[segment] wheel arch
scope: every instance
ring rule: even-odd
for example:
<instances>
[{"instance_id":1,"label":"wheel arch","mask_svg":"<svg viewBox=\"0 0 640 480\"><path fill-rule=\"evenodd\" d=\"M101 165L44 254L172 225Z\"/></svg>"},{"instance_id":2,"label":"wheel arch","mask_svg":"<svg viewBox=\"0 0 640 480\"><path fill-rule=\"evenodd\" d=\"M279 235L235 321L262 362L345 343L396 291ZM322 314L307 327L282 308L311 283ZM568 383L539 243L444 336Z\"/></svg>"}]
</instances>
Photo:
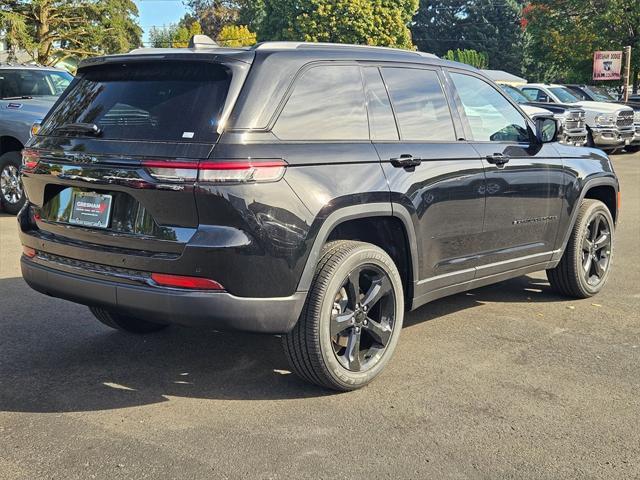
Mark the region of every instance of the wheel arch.
<instances>
[{"instance_id":1,"label":"wheel arch","mask_svg":"<svg viewBox=\"0 0 640 480\"><path fill-rule=\"evenodd\" d=\"M343 207L331 213L322 223L315 238L296 290L305 292L310 289L317 262L322 248L328 241L337 240L356 240L368 242L378 246L387 252L395 262L402 277L405 290L405 306L410 310L413 297L414 285L417 280L418 270L418 258L416 237L410 215L403 206L386 203L376 203Z\"/></svg>"},{"instance_id":2,"label":"wheel arch","mask_svg":"<svg viewBox=\"0 0 640 480\"><path fill-rule=\"evenodd\" d=\"M10 152L17 151L21 151L24 147L23 143L15 137L7 135L3 135L5 136L0 136L0 155Z\"/></svg>"},{"instance_id":3,"label":"wheel arch","mask_svg":"<svg viewBox=\"0 0 640 480\"><path fill-rule=\"evenodd\" d=\"M594 185L587 189L584 196L581 200L588 199L594 199L603 202L609 210L613 218L615 223L617 223L618 217L618 198L616 186L612 184L604 183L602 184Z\"/></svg>"},{"instance_id":4,"label":"wheel arch","mask_svg":"<svg viewBox=\"0 0 640 480\"><path fill-rule=\"evenodd\" d=\"M581 203L585 199L593 199L603 201L609 210L616 224L617 224L619 211L619 185L615 178L607 176L605 177L598 177L585 181L582 187L580 195L574 205L570 218L569 227L564 234L563 240L559 248L555 251L551 261L556 263L560 261L568 243L577 218Z\"/></svg>"}]
</instances>

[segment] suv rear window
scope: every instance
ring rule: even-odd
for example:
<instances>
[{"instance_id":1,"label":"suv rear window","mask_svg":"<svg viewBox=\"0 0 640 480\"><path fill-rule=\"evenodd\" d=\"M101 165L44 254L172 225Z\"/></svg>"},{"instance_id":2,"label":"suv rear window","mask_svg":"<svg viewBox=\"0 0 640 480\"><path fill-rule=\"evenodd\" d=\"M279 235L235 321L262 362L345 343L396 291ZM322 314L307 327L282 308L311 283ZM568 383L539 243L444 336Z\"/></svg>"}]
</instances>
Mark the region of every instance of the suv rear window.
<instances>
[{"instance_id":1,"label":"suv rear window","mask_svg":"<svg viewBox=\"0 0 640 480\"><path fill-rule=\"evenodd\" d=\"M201 62L172 62L166 61L128 64L114 64L91 67L83 71L66 96L43 125L40 135L83 135L82 131L64 129L59 127L76 123L95 124L101 131L99 138L115 140L135 140L212 143L216 141L218 124L227 95L232 72L223 65Z\"/></svg>"}]
</instances>

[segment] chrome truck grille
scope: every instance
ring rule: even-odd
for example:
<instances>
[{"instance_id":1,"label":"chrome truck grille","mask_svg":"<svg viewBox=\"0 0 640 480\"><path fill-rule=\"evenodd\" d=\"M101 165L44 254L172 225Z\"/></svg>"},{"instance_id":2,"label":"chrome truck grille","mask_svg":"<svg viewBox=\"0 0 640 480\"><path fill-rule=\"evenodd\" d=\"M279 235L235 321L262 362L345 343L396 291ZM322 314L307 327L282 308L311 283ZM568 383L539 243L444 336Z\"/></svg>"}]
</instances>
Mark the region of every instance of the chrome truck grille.
<instances>
[{"instance_id":1,"label":"chrome truck grille","mask_svg":"<svg viewBox=\"0 0 640 480\"><path fill-rule=\"evenodd\" d=\"M618 112L617 117L616 123L617 127L622 128L629 127L633 126L634 122L634 113L631 109L631 111L624 111Z\"/></svg>"},{"instance_id":2,"label":"chrome truck grille","mask_svg":"<svg viewBox=\"0 0 640 480\"><path fill-rule=\"evenodd\" d=\"M568 131L578 131L585 130L586 126L585 119L585 112L580 110L571 110L566 113L564 125L564 129Z\"/></svg>"},{"instance_id":3,"label":"chrome truck grille","mask_svg":"<svg viewBox=\"0 0 640 480\"><path fill-rule=\"evenodd\" d=\"M587 132L585 118L585 112L582 110L568 110L564 115L562 122L562 133L560 137L560 142L570 145L581 146L587 144Z\"/></svg>"}]
</instances>

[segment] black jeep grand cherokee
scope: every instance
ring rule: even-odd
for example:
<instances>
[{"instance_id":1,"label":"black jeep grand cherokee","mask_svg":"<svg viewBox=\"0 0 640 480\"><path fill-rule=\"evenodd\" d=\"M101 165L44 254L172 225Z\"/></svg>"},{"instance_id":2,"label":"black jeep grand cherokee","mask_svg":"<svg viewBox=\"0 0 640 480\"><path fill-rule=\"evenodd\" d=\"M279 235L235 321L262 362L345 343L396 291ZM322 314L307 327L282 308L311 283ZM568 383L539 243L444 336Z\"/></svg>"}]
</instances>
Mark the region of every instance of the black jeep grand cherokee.
<instances>
[{"instance_id":1,"label":"black jeep grand cherokee","mask_svg":"<svg viewBox=\"0 0 640 480\"><path fill-rule=\"evenodd\" d=\"M72 85L52 110L23 154L23 179L29 201L20 213L23 276L39 292L88 305L98 320L114 328L137 333L153 332L173 323L283 335L284 348L296 374L314 383L341 391L364 386L382 371L396 347L405 312L441 297L546 268L552 286L572 297L588 297L600 291L609 273L618 203L618 183L608 157L598 150L556 144L556 124L552 118L532 123L514 102L475 69L417 52L353 46L294 43L264 43L250 49L200 48L142 51L84 61Z\"/></svg>"}]
</instances>

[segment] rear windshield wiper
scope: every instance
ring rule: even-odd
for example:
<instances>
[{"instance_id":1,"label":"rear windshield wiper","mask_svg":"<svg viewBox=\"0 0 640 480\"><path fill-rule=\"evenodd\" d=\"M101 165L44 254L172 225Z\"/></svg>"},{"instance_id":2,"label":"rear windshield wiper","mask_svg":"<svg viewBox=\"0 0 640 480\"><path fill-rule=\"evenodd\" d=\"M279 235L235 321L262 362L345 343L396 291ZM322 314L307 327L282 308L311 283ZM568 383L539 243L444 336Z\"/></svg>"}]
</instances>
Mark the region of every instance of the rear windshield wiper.
<instances>
[{"instance_id":1,"label":"rear windshield wiper","mask_svg":"<svg viewBox=\"0 0 640 480\"><path fill-rule=\"evenodd\" d=\"M102 131L96 124L92 123L67 123L54 128L53 132L60 131L72 133L82 133L90 135L97 136L101 135Z\"/></svg>"},{"instance_id":2,"label":"rear windshield wiper","mask_svg":"<svg viewBox=\"0 0 640 480\"><path fill-rule=\"evenodd\" d=\"M25 95L21 95L23 96L15 96L3 97L2 100L22 100L33 99L33 96Z\"/></svg>"}]
</instances>

